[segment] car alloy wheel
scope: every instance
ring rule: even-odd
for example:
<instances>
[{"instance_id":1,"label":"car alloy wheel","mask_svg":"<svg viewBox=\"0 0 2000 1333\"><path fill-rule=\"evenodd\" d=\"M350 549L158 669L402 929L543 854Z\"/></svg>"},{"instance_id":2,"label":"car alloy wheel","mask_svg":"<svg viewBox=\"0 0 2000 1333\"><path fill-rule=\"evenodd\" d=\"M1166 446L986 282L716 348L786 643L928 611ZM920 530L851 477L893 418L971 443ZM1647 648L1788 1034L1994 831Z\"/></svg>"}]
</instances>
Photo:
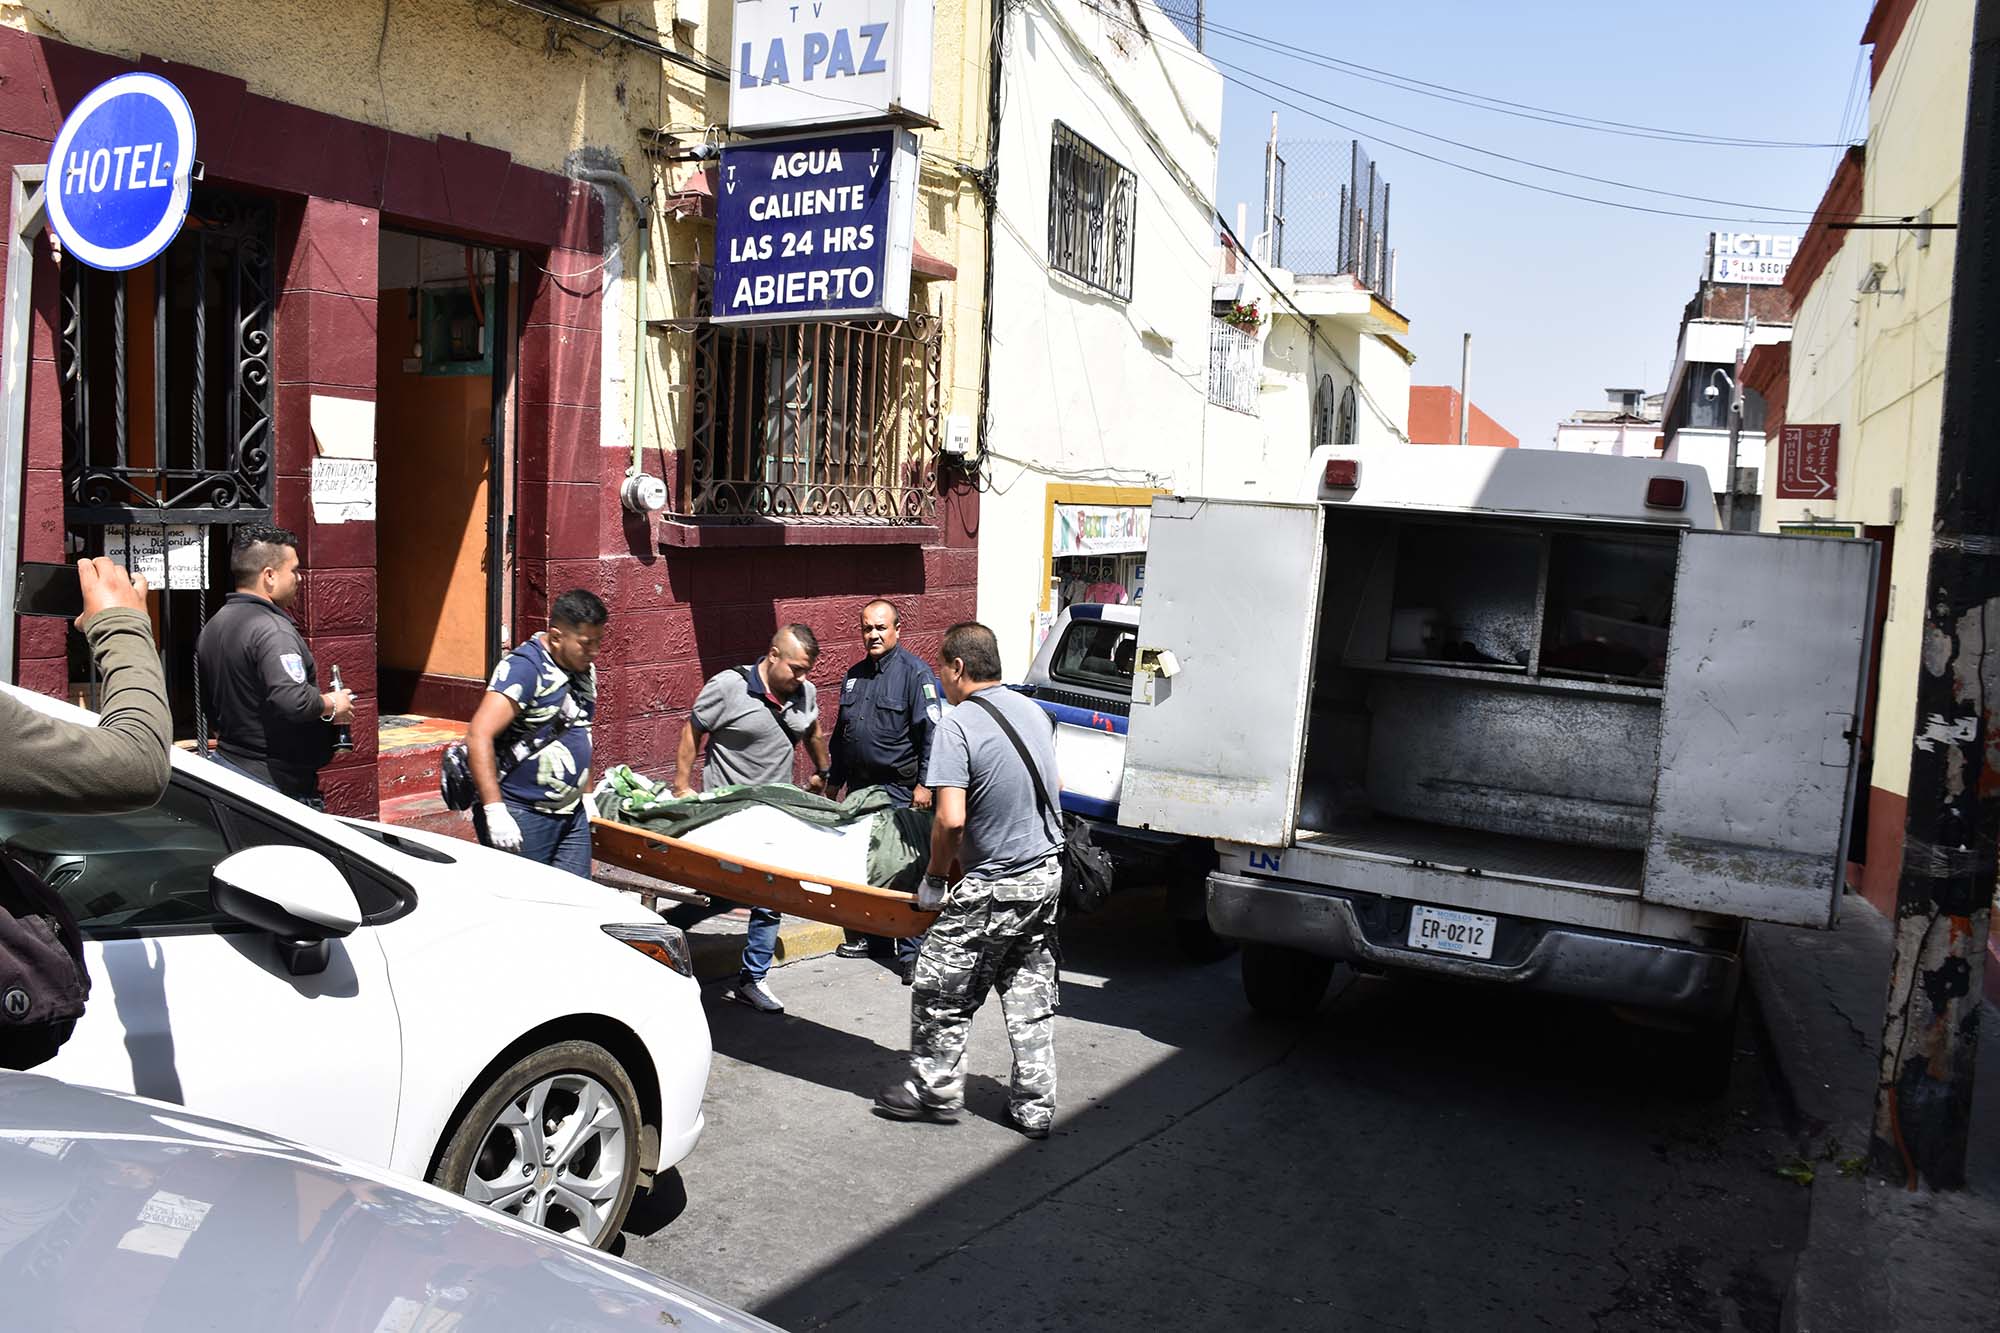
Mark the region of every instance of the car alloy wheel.
<instances>
[{"instance_id":1,"label":"car alloy wheel","mask_svg":"<svg viewBox=\"0 0 2000 1333\"><path fill-rule=\"evenodd\" d=\"M639 1124L636 1095L625 1072L605 1050L587 1042L565 1042L529 1056L496 1079L460 1119L433 1176L434 1182L472 1201L600 1248L617 1237L636 1186Z\"/></svg>"}]
</instances>

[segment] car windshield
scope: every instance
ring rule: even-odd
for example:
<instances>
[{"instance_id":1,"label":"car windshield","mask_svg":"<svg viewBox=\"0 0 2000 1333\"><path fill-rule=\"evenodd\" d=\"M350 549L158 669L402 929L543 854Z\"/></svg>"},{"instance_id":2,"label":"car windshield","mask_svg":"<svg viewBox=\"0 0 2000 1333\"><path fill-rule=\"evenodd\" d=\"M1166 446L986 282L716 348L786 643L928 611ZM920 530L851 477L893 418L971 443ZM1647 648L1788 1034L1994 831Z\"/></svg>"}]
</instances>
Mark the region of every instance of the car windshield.
<instances>
[{"instance_id":1,"label":"car windshield","mask_svg":"<svg viewBox=\"0 0 2000 1333\"><path fill-rule=\"evenodd\" d=\"M1136 642L1136 629L1131 626L1099 620L1074 620L1067 628L1050 665L1050 677L1058 682L1113 691L1122 696L1129 694Z\"/></svg>"}]
</instances>

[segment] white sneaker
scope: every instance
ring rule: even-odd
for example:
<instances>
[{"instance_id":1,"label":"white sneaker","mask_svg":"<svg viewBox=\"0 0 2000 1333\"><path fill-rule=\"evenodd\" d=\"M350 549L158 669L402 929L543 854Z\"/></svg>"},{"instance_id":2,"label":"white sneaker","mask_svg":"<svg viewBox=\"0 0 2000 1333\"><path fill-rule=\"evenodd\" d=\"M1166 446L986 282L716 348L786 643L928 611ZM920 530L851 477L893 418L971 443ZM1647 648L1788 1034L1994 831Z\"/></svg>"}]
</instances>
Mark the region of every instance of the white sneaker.
<instances>
[{"instance_id":1,"label":"white sneaker","mask_svg":"<svg viewBox=\"0 0 2000 1333\"><path fill-rule=\"evenodd\" d=\"M744 1004L764 1013L784 1013L784 1006L763 980L747 980L740 977L723 991L724 999Z\"/></svg>"}]
</instances>

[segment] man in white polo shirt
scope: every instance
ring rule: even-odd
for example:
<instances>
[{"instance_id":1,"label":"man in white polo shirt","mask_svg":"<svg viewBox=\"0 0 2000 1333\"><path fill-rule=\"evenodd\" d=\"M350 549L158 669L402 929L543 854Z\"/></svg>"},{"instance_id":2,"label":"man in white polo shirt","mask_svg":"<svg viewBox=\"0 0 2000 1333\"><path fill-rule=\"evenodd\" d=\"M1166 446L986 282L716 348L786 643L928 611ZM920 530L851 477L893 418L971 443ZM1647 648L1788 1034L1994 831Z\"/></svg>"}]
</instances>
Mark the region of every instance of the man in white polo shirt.
<instances>
[{"instance_id":1,"label":"man in white polo shirt","mask_svg":"<svg viewBox=\"0 0 2000 1333\"><path fill-rule=\"evenodd\" d=\"M793 623L776 632L763 661L719 672L705 682L678 745L675 795L694 795L691 777L702 736L707 738L702 790L713 791L726 786L791 783L796 745L805 744L816 771L806 789L821 792L831 763L827 743L819 726L816 689L806 677L819 656L819 645L810 627ZM766 1013L783 1013L783 1006L765 983L778 940L780 913L752 907L741 971L724 995Z\"/></svg>"}]
</instances>

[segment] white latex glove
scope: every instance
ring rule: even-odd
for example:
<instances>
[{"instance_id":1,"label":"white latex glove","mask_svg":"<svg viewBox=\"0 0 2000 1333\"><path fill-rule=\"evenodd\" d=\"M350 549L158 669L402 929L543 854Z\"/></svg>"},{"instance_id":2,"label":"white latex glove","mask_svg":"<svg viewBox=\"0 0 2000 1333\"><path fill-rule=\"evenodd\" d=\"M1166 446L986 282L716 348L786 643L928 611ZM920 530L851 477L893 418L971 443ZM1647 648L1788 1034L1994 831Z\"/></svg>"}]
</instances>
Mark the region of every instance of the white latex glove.
<instances>
[{"instance_id":1,"label":"white latex glove","mask_svg":"<svg viewBox=\"0 0 2000 1333\"><path fill-rule=\"evenodd\" d=\"M490 845L500 850L508 852L520 852L524 843L524 837L516 821L504 803L492 803L483 806Z\"/></svg>"},{"instance_id":2,"label":"white latex glove","mask_svg":"<svg viewBox=\"0 0 2000 1333\"><path fill-rule=\"evenodd\" d=\"M919 886L916 897L916 907L922 911L933 912L942 910L949 899L950 886L944 876L926 875Z\"/></svg>"}]
</instances>

